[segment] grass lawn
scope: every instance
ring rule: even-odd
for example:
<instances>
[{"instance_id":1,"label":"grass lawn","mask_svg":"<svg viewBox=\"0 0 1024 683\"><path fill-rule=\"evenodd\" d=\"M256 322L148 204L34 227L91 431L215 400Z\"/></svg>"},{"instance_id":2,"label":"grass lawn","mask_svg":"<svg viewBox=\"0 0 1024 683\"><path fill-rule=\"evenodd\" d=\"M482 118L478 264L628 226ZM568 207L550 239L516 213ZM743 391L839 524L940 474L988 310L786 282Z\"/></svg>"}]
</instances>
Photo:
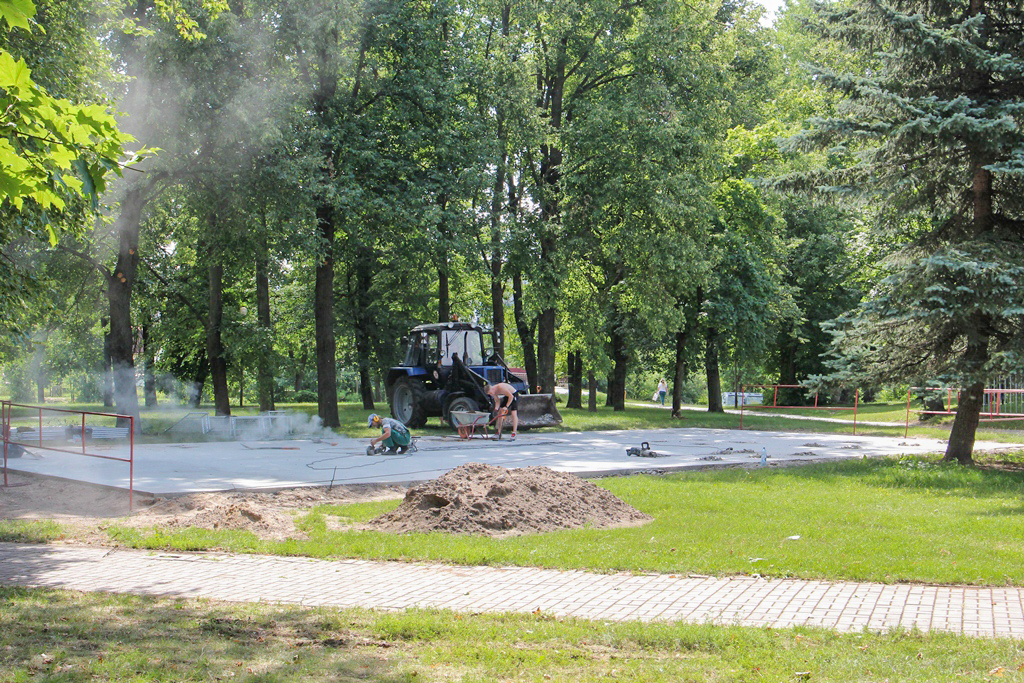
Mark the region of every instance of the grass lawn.
<instances>
[{"instance_id":1,"label":"grass lawn","mask_svg":"<svg viewBox=\"0 0 1024 683\"><path fill-rule=\"evenodd\" d=\"M583 529L498 539L437 533L394 535L371 531L331 530L330 519L343 523L362 522L397 506L400 500L316 507L298 521L308 538L283 541L264 541L247 532L200 530L141 530L112 525L106 532L120 542L136 547L188 550L208 549L307 556L430 561L474 565L518 565L565 569L734 575L741 574L812 579L991 585L1024 585L1024 565L1020 561L1020 539L1024 537L1024 470L1014 470L1024 458L1020 452L1000 468L963 468L922 458L870 459L785 468L713 470L657 476L634 476L599 479L595 482L656 519L641 527L605 530ZM8 528L8 534L18 538L18 528Z\"/></svg>"},{"instance_id":2,"label":"grass lawn","mask_svg":"<svg viewBox=\"0 0 1024 683\"><path fill-rule=\"evenodd\" d=\"M913 632L839 634L811 627L780 630L671 623L607 623L533 615L465 615L433 610L412 610L396 613L149 598L0 587L0 680L9 683L34 681L89 682L97 681L170 682L242 681L263 683L313 681L408 683L419 681L475 683L629 681L649 683L772 681L881 682L1024 681L1024 645L1014 640L986 640Z\"/></svg>"},{"instance_id":3,"label":"grass lawn","mask_svg":"<svg viewBox=\"0 0 1024 683\"><path fill-rule=\"evenodd\" d=\"M316 681L442 682L737 681L1024 681L1024 643L905 631L845 634L814 628L777 629L678 623L607 623L536 615L460 614L438 610L388 612L224 603L0 587L0 682L41 681L222 681L271 682ZM398 501L317 507L303 513L297 523L309 538L271 543L244 532L191 529L174 532L109 526L106 533L131 546L173 549L218 549L277 554L668 573L753 574L823 579L1024 586L1019 546L1024 534L1024 453L986 458L981 468L961 468L922 458L868 460L785 468L712 470L671 475L610 478L595 481L656 519L643 527L612 530L587 529L502 539L424 534L397 536L361 531L336 531L329 522L361 522L397 505ZM623 413L563 410L565 429L632 429L687 426L735 428L739 417L695 412L677 420L660 408L633 405ZM0 541L36 542L66 537L70 532L54 522L0 521ZM850 432L851 425L746 415L743 422L748 428ZM365 409L348 404L341 409L345 433L365 437ZM979 439L1020 441L1019 433L987 428ZM902 429L881 428L874 432L902 437ZM943 430L911 430L920 437Z\"/></svg>"}]
</instances>

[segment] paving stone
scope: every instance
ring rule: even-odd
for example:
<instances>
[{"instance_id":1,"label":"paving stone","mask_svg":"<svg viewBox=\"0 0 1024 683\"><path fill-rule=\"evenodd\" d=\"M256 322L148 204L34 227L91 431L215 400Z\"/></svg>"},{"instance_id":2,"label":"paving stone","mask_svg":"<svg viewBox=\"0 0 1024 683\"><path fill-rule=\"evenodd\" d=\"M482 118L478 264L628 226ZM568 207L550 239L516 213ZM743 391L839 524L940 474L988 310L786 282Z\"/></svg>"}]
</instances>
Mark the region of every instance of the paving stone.
<instances>
[{"instance_id":1,"label":"paving stone","mask_svg":"<svg viewBox=\"0 0 1024 683\"><path fill-rule=\"evenodd\" d=\"M956 632L971 636L1024 638L1024 596L1019 588L900 586L835 582L615 574L595 574L525 568L462 567L359 560L334 561L211 553L155 553L149 551L70 546L0 543L0 582L5 584L169 596L201 597L218 600L402 610L411 607L447 608L471 611L530 612L604 620L677 620L776 627L816 625L847 632L899 628Z\"/></svg>"}]
</instances>

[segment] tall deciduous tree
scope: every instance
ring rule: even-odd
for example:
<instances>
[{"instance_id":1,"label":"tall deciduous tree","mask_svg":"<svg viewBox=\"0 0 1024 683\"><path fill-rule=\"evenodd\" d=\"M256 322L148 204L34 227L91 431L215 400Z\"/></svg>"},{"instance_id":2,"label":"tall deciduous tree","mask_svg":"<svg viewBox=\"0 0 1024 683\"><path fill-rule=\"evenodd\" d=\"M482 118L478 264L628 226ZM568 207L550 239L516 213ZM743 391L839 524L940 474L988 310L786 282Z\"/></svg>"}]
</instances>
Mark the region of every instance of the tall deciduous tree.
<instances>
[{"instance_id":1,"label":"tall deciduous tree","mask_svg":"<svg viewBox=\"0 0 1024 683\"><path fill-rule=\"evenodd\" d=\"M844 376L945 382L962 388L945 458L970 464L986 382L1019 362L1024 345L1024 293L1021 276L1024 259L1024 130L1024 56L1019 49L1024 39L1024 13L1018 3L999 0L943 0L939 2L865 0L847 8L821 8L822 35L870 56L871 68L849 74L820 68L815 77L847 97L835 117L812 120L812 129L795 141L801 145L827 146L840 167L801 176L794 180L852 194L865 194L884 209L874 229L899 248L883 265L888 274L859 309L842 320L836 331L836 349L842 355Z\"/></svg>"},{"instance_id":2,"label":"tall deciduous tree","mask_svg":"<svg viewBox=\"0 0 1024 683\"><path fill-rule=\"evenodd\" d=\"M569 0L540 8L532 4L524 5L522 10L532 12L531 22L534 51L532 65L535 71L536 103L546 129L539 148L530 150L533 200L539 208L539 218L532 232L536 260L529 274L536 303L537 380L541 393L554 393L557 316L561 282L565 275L570 254L565 250L570 238L565 222L566 196L566 175L577 171L587 159L568 156L567 135L576 119L601 98L603 92L625 81L641 78L649 63L644 60L647 42L659 38L668 45L678 45L672 30L681 27L666 20L677 7L671 3L646 4L620 0L601 0L593 3ZM686 60L686 53L672 50L673 56L664 63L670 65L673 59Z\"/></svg>"}]
</instances>

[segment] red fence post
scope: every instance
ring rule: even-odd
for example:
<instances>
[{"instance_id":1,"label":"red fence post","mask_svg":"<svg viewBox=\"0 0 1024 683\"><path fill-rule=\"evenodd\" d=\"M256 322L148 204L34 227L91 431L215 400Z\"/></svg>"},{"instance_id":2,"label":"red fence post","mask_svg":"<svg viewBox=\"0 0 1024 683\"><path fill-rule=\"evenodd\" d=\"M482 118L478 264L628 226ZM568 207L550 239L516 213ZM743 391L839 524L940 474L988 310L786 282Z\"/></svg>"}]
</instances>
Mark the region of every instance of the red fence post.
<instances>
[{"instance_id":1,"label":"red fence post","mask_svg":"<svg viewBox=\"0 0 1024 683\"><path fill-rule=\"evenodd\" d=\"M855 402L854 411L853 430L853 434L856 435L857 431L857 416L859 405L859 388L855 390Z\"/></svg>"},{"instance_id":2,"label":"red fence post","mask_svg":"<svg viewBox=\"0 0 1024 683\"><path fill-rule=\"evenodd\" d=\"M134 416L129 416L129 502L129 512L131 513L133 509L133 496L134 474ZM84 434L83 441L84 443Z\"/></svg>"},{"instance_id":3,"label":"red fence post","mask_svg":"<svg viewBox=\"0 0 1024 683\"><path fill-rule=\"evenodd\" d=\"M129 463L129 507L131 512L133 505L134 477L134 416L117 414L42 407L23 404L17 404L6 400L0 402L0 429L3 429L3 452L4 486L8 485L7 462L11 431L11 424L14 404L22 407L37 410L38 430L38 446L32 446L46 450L87 457L124 462ZM88 453L85 446L85 420L87 415L121 419L126 417L129 421L129 458L94 453ZM83 425L82 430L83 444L82 453L66 448L59 448L43 445L43 423L42 416L44 410L53 413L78 414L82 416Z\"/></svg>"}]
</instances>

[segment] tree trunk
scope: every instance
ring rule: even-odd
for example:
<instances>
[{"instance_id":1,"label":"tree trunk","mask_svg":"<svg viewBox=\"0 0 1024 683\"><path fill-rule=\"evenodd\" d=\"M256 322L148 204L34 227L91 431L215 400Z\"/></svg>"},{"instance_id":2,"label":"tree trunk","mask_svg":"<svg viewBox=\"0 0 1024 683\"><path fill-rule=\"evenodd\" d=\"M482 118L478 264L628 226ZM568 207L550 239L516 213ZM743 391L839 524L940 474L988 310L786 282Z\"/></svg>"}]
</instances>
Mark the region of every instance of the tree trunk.
<instances>
[{"instance_id":1,"label":"tree trunk","mask_svg":"<svg viewBox=\"0 0 1024 683\"><path fill-rule=\"evenodd\" d=\"M223 264L218 260L220 255L210 254L211 262L208 267L208 316L206 334L206 346L211 380L213 385L215 414L219 416L230 416L231 412L226 360L222 337L223 307Z\"/></svg>"},{"instance_id":2,"label":"tree trunk","mask_svg":"<svg viewBox=\"0 0 1024 683\"><path fill-rule=\"evenodd\" d=\"M300 391L304 388L303 381L307 357L307 353L303 351L300 357L296 358L293 350L289 350L289 359L291 360L293 371L292 377L293 381L292 388L294 392Z\"/></svg>"},{"instance_id":3,"label":"tree trunk","mask_svg":"<svg viewBox=\"0 0 1024 683\"><path fill-rule=\"evenodd\" d=\"M779 384L792 385L798 384L796 369L796 358L799 341L788 334L780 335L779 346Z\"/></svg>"},{"instance_id":4,"label":"tree trunk","mask_svg":"<svg viewBox=\"0 0 1024 683\"><path fill-rule=\"evenodd\" d=\"M984 400L985 383L979 380L974 382L959 393L957 410L944 457L944 461L953 461L967 465L973 464L973 450L977 428L980 421L980 414ZM968 336L968 344L963 356L962 366L967 372L980 371L989 358L989 337L980 331L986 329L987 321L981 316L974 316L970 323L973 327Z\"/></svg>"},{"instance_id":5,"label":"tree trunk","mask_svg":"<svg viewBox=\"0 0 1024 683\"><path fill-rule=\"evenodd\" d=\"M196 374L191 384L191 392L189 398L189 402L190 406L197 409L201 406L206 380L209 374L209 367L206 352L201 354L200 361L196 370Z\"/></svg>"},{"instance_id":6,"label":"tree trunk","mask_svg":"<svg viewBox=\"0 0 1024 683\"><path fill-rule=\"evenodd\" d=\"M144 368L143 372L144 380L144 403L147 408L156 408L158 404L156 388L156 380L154 372L154 357L153 350L149 341L149 324L148 321L142 327L143 358Z\"/></svg>"},{"instance_id":7,"label":"tree trunk","mask_svg":"<svg viewBox=\"0 0 1024 683\"><path fill-rule=\"evenodd\" d=\"M540 258L543 276L539 279L540 289L546 303L541 306L538 316L537 348L538 358L538 378L541 393L553 393L555 386L556 303L559 286L558 278L554 273L559 245L557 236L560 229L561 215L561 190L560 183L563 152L555 137L555 144L541 144L540 193L541 217ZM540 86L539 100L547 105L550 129L558 134L563 124L563 103L566 75L568 40L564 37L559 41L550 69L543 78L538 79Z\"/></svg>"},{"instance_id":8,"label":"tree trunk","mask_svg":"<svg viewBox=\"0 0 1024 683\"><path fill-rule=\"evenodd\" d=\"M540 394L554 394L556 382L555 361L555 342L556 312L554 307L549 307L544 309L539 313L537 321L537 380Z\"/></svg>"},{"instance_id":9,"label":"tree trunk","mask_svg":"<svg viewBox=\"0 0 1024 683\"><path fill-rule=\"evenodd\" d=\"M610 341L612 350L613 374L615 389L611 402L614 412L625 411L626 380L629 360L624 338L617 332L613 331L610 336Z\"/></svg>"},{"instance_id":10,"label":"tree trunk","mask_svg":"<svg viewBox=\"0 0 1024 683\"><path fill-rule=\"evenodd\" d=\"M373 320L370 313L371 307L371 289L373 281L373 269L376 261L375 256L371 249L361 245L357 250L354 267L355 286L350 295L356 306L352 313L359 378L359 390L363 409L371 411L375 408L371 378L371 361L372 341L374 337Z\"/></svg>"},{"instance_id":11,"label":"tree trunk","mask_svg":"<svg viewBox=\"0 0 1024 683\"><path fill-rule=\"evenodd\" d=\"M685 329L677 332L676 336L673 386L672 395L672 415L679 418L682 404L681 397L682 389L688 380L687 349L689 338L689 330Z\"/></svg>"},{"instance_id":12,"label":"tree trunk","mask_svg":"<svg viewBox=\"0 0 1024 683\"><path fill-rule=\"evenodd\" d=\"M36 347L31 364L31 376L35 383L37 400L39 405L45 405L45 383L43 367L43 362L45 354L45 346L41 344Z\"/></svg>"},{"instance_id":13,"label":"tree trunk","mask_svg":"<svg viewBox=\"0 0 1024 683\"><path fill-rule=\"evenodd\" d=\"M983 403L985 383L977 379L959 394L958 407L943 460L967 465L973 464L973 449ZM993 219L992 173L984 167L991 161L976 154L971 158L973 227L975 236L980 237L991 231ZM989 321L981 314L976 314L969 320L968 339L961 369L967 373L981 373L989 356L989 335L985 332L989 327ZM970 11L973 16L985 10L983 0L971 0Z\"/></svg>"},{"instance_id":14,"label":"tree trunk","mask_svg":"<svg viewBox=\"0 0 1024 683\"><path fill-rule=\"evenodd\" d=\"M437 321L443 323L452 320L452 316L450 296L450 261L447 247L442 247L438 256L438 298ZM447 194L443 193L437 199L440 218L438 226L442 244L447 245L451 240L451 234L447 222L447 213L448 198Z\"/></svg>"},{"instance_id":15,"label":"tree trunk","mask_svg":"<svg viewBox=\"0 0 1024 683\"><path fill-rule=\"evenodd\" d=\"M502 264L500 250L496 249L492 251L490 262L490 285L493 329L496 333L494 340L494 351L500 358L505 359L505 326L504 285L502 281Z\"/></svg>"},{"instance_id":16,"label":"tree trunk","mask_svg":"<svg viewBox=\"0 0 1024 683\"><path fill-rule=\"evenodd\" d=\"M492 198L490 210L490 253L488 261L490 280L490 293L493 323L493 328L497 333L495 340L495 351L500 358L505 358L504 332L505 322L503 267L504 252L502 242L501 218L503 210L502 196L504 191L506 160L505 153L503 149L495 174L495 179L492 189ZM504 145L504 132L502 108L498 109L498 139Z\"/></svg>"},{"instance_id":17,"label":"tree trunk","mask_svg":"<svg viewBox=\"0 0 1024 683\"><path fill-rule=\"evenodd\" d=\"M262 345L257 355L257 385L259 412L275 411L274 386L273 335L269 287L268 256L265 240L255 268L256 291L257 325L261 332L260 340Z\"/></svg>"},{"instance_id":18,"label":"tree trunk","mask_svg":"<svg viewBox=\"0 0 1024 683\"><path fill-rule=\"evenodd\" d=\"M447 268L447 258L444 263L438 270L438 301L437 318L438 322L446 322L451 320L450 295L449 286L449 278Z\"/></svg>"},{"instance_id":19,"label":"tree trunk","mask_svg":"<svg viewBox=\"0 0 1024 683\"><path fill-rule=\"evenodd\" d=\"M504 264L504 254L502 220L506 207L503 201L506 181L508 177L508 143L505 123L506 115L504 106L500 101L495 104L496 141L500 148L496 161L490 208L490 255L488 261L493 329L496 333L494 341L494 351L500 358L505 359L505 325L506 321L504 295L505 289L503 270ZM506 38L510 35L510 5L506 2L502 7L502 35ZM514 192L510 192L508 207L511 213ZM506 84L500 80L499 88Z\"/></svg>"},{"instance_id":20,"label":"tree trunk","mask_svg":"<svg viewBox=\"0 0 1024 683\"><path fill-rule=\"evenodd\" d=\"M571 408L582 409L582 393L583 369L582 354L579 352L571 352L568 356L568 383L569 383L566 407Z\"/></svg>"},{"instance_id":21,"label":"tree trunk","mask_svg":"<svg viewBox=\"0 0 1024 683\"><path fill-rule=\"evenodd\" d=\"M799 381L797 376L796 357L799 347L799 341L791 335L780 336L779 351L779 368L780 376L779 383L785 385L798 385ZM808 403L802 390L794 388L779 388L778 399L781 405L798 405Z\"/></svg>"},{"instance_id":22,"label":"tree trunk","mask_svg":"<svg viewBox=\"0 0 1024 683\"><path fill-rule=\"evenodd\" d=\"M532 328L524 313L521 274L517 271L513 276L513 288L514 316L523 352L525 370L527 374L528 388L531 393L535 393L538 387L537 364Z\"/></svg>"},{"instance_id":23,"label":"tree trunk","mask_svg":"<svg viewBox=\"0 0 1024 683\"><path fill-rule=\"evenodd\" d=\"M597 412L597 384L595 374L592 368L588 370L588 412Z\"/></svg>"},{"instance_id":24,"label":"tree trunk","mask_svg":"<svg viewBox=\"0 0 1024 683\"><path fill-rule=\"evenodd\" d=\"M943 460L949 462L955 461L964 465L973 465L973 453L976 431L980 421L980 414L983 403L985 384L980 381L959 392L958 406Z\"/></svg>"},{"instance_id":25,"label":"tree trunk","mask_svg":"<svg viewBox=\"0 0 1024 683\"><path fill-rule=\"evenodd\" d=\"M724 407L722 401L721 382L719 360L717 330L709 329L706 336L706 345L705 360L708 394L708 412L724 413Z\"/></svg>"},{"instance_id":26,"label":"tree trunk","mask_svg":"<svg viewBox=\"0 0 1024 683\"><path fill-rule=\"evenodd\" d=\"M334 324L334 259L335 227L332 207L323 204L317 207L317 228L323 251L316 265L314 297L315 341L317 380L318 413L323 427L331 428L340 427L337 393L336 342Z\"/></svg>"},{"instance_id":27,"label":"tree trunk","mask_svg":"<svg viewBox=\"0 0 1024 683\"><path fill-rule=\"evenodd\" d=\"M131 320L131 305L132 291L137 272L139 239L142 212L148 200L147 193L148 188L142 185L132 185L127 190L120 203L120 213L115 224L115 230L118 235L118 254L114 270L107 277L107 290L110 323L109 346L114 389L114 404L119 414L138 418L139 414L134 358L134 341ZM116 426L129 426L128 419L119 418Z\"/></svg>"},{"instance_id":28,"label":"tree trunk","mask_svg":"<svg viewBox=\"0 0 1024 683\"><path fill-rule=\"evenodd\" d=\"M103 363L102 390L102 400L104 408L114 408L114 398L112 364L110 346L109 318L102 318L102 326L109 329L104 332L103 341Z\"/></svg>"}]
</instances>

